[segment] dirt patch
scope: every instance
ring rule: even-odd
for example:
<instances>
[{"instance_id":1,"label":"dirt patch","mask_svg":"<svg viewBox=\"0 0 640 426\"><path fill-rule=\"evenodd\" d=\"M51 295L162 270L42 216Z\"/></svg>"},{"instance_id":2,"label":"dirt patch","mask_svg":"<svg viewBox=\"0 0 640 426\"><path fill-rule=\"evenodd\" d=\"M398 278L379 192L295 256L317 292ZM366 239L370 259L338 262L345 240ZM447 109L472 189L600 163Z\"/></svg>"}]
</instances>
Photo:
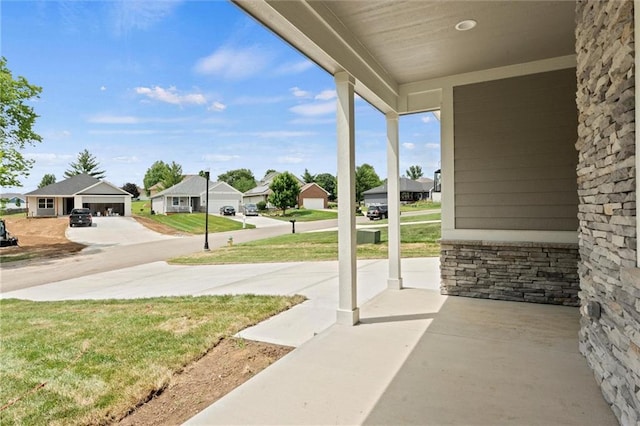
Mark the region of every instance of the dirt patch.
<instances>
[{"instance_id":1,"label":"dirt patch","mask_svg":"<svg viewBox=\"0 0 640 426\"><path fill-rule=\"evenodd\" d=\"M155 221L147 217L134 215L133 218L138 222L147 228L151 230L162 234L169 235L185 235L185 233L163 224Z\"/></svg>"},{"instance_id":2,"label":"dirt patch","mask_svg":"<svg viewBox=\"0 0 640 426\"><path fill-rule=\"evenodd\" d=\"M144 425L181 424L219 399L292 350L294 348L240 339L225 339L198 361L190 365L181 373L173 377L169 385L163 392L139 407L129 415L116 424L121 425Z\"/></svg>"},{"instance_id":3,"label":"dirt patch","mask_svg":"<svg viewBox=\"0 0 640 426\"><path fill-rule=\"evenodd\" d=\"M18 238L19 246L4 247L0 249L0 259L2 263L20 260L64 257L78 252L87 246L69 241L65 236L65 232L68 226L68 218L64 217L56 218L28 218L24 216L8 216L4 218L7 228L11 235Z\"/></svg>"}]
</instances>

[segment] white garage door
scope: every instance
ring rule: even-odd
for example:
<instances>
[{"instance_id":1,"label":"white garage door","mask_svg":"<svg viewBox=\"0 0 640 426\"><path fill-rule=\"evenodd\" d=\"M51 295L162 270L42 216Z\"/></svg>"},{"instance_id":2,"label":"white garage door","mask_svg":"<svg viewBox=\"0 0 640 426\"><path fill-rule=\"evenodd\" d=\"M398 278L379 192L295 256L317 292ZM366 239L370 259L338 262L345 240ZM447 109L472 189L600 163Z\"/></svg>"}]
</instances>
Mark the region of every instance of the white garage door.
<instances>
[{"instance_id":1,"label":"white garage door","mask_svg":"<svg viewBox=\"0 0 640 426\"><path fill-rule=\"evenodd\" d=\"M303 201L303 205L305 209L319 210L324 209L324 200L321 198L304 198Z\"/></svg>"},{"instance_id":2,"label":"white garage door","mask_svg":"<svg viewBox=\"0 0 640 426\"><path fill-rule=\"evenodd\" d=\"M234 207L237 213L239 210L239 200L213 200L209 199L209 207L208 209L210 214L218 214L221 207L230 205Z\"/></svg>"}]
</instances>

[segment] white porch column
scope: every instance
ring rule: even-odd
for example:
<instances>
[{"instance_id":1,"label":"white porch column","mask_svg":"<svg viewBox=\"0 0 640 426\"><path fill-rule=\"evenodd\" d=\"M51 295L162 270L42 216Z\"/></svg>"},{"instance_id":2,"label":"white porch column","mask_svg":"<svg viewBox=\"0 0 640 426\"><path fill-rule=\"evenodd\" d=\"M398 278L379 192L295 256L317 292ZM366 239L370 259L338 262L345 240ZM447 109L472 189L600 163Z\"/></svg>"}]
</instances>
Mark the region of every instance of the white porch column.
<instances>
[{"instance_id":1,"label":"white porch column","mask_svg":"<svg viewBox=\"0 0 640 426\"><path fill-rule=\"evenodd\" d=\"M339 72L334 75L337 94L337 115L338 187L338 226L339 298L337 316L337 324L354 325L359 322L359 310L357 306L357 269L355 215L355 141L354 118L354 89L355 79L345 72Z\"/></svg>"},{"instance_id":2,"label":"white porch column","mask_svg":"<svg viewBox=\"0 0 640 426\"><path fill-rule=\"evenodd\" d=\"M400 174L399 165L399 137L398 114L394 112L386 114L387 134L387 186L388 208L388 262L389 268L388 289L402 289L401 264L400 229L400 197L399 178Z\"/></svg>"}]
</instances>

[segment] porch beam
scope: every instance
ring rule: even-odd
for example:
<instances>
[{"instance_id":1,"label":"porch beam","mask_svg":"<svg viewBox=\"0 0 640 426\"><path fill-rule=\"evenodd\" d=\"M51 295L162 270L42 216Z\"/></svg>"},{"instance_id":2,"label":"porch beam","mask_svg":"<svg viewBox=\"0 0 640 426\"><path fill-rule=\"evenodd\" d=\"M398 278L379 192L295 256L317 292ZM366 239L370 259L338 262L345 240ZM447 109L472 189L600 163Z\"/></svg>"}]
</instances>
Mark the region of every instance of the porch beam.
<instances>
[{"instance_id":1,"label":"porch beam","mask_svg":"<svg viewBox=\"0 0 640 426\"><path fill-rule=\"evenodd\" d=\"M354 325L359 322L359 309L357 305L357 270L355 212L356 205L355 198L355 154L354 91L355 79L346 72L339 72L334 75L337 95L337 150L338 162L337 166L338 174L338 234L339 296L337 316L337 324Z\"/></svg>"},{"instance_id":2,"label":"porch beam","mask_svg":"<svg viewBox=\"0 0 640 426\"><path fill-rule=\"evenodd\" d=\"M388 289L402 289L401 262L400 229L400 197L399 178L400 174L399 165L399 125L398 121L399 117L397 113L386 113L387 137L387 191L388 213L388 262L389 268Z\"/></svg>"}]
</instances>

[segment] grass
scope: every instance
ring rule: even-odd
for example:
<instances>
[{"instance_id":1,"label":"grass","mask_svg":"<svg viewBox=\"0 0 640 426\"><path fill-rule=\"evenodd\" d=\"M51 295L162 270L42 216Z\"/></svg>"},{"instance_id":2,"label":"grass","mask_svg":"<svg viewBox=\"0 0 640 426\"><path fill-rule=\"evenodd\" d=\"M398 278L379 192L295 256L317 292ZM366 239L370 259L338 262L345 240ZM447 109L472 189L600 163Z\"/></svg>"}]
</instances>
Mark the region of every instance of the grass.
<instances>
[{"instance_id":1,"label":"grass","mask_svg":"<svg viewBox=\"0 0 640 426\"><path fill-rule=\"evenodd\" d=\"M170 263L181 264L216 264L309 261L336 260L338 251L337 240L337 231L326 232L289 234L212 250L211 252L201 253L171 259ZM434 224L406 225L401 228L402 258L440 256L440 223ZM380 228L381 240L380 244L364 244L358 245L357 251L359 259L373 259L386 258L388 253L388 233L386 228Z\"/></svg>"},{"instance_id":2,"label":"grass","mask_svg":"<svg viewBox=\"0 0 640 426\"><path fill-rule=\"evenodd\" d=\"M285 221L294 220L302 222L323 220L332 219L337 219L337 211L314 210L298 209L292 209L287 211L284 215L279 211L269 214L263 214L263 216Z\"/></svg>"},{"instance_id":3,"label":"grass","mask_svg":"<svg viewBox=\"0 0 640 426\"><path fill-rule=\"evenodd\" d=\"M205 230L205 213L183 213L167 215L150 214L150 203L147 201L136 201L132 203L132 214L145 217L170 227L179 231L194 234L204 234ZM243 229L243 223L222 217L209 214L208 229L210 233L230 231ZM250 229L255 228L255 225L249 224L245 224L245 229Z\"/></svg>"},{"instance_id":4,"label":"grass","mask_svg":"<svg viewBox=\"0 0 640 426\"><path fill-rule=\"evenodd\" d=\"M238 296L177 297L128 300L36 302L11 299L0 301L2 343L0 355L0 425L104 424L122 417L129 410L166 386L171 376L202 356L222 339L301 302L303 296L283 297L244 295Z\"/></svg>"},{"instance_id":5,"label":"grass","mask_svg":"<svg viewBox=\"0 0 640 426\"><path fill-rule=\"evenodd\" d=\"M433 213L429 214L425 214L410 216L400 216L400 222L405 223L425 221L440 220L441 218L441 213ZM383 219L381 220L371 221L371 224L381 225L384 224L388 224L388 219Z\"/></svg>"},{"instance_id":6,"label":"grass","mask_svg":"<svg viewBox=\"0 0 640 426\"><path fill-rule=\"evenodd\" d=\"M414 203L408 204L402 204L400 208L402 212L406 212L422 210L437 209L441 209L441 203L437 202L429 201L419 201Z\"/></svg>"}]
</instances>

